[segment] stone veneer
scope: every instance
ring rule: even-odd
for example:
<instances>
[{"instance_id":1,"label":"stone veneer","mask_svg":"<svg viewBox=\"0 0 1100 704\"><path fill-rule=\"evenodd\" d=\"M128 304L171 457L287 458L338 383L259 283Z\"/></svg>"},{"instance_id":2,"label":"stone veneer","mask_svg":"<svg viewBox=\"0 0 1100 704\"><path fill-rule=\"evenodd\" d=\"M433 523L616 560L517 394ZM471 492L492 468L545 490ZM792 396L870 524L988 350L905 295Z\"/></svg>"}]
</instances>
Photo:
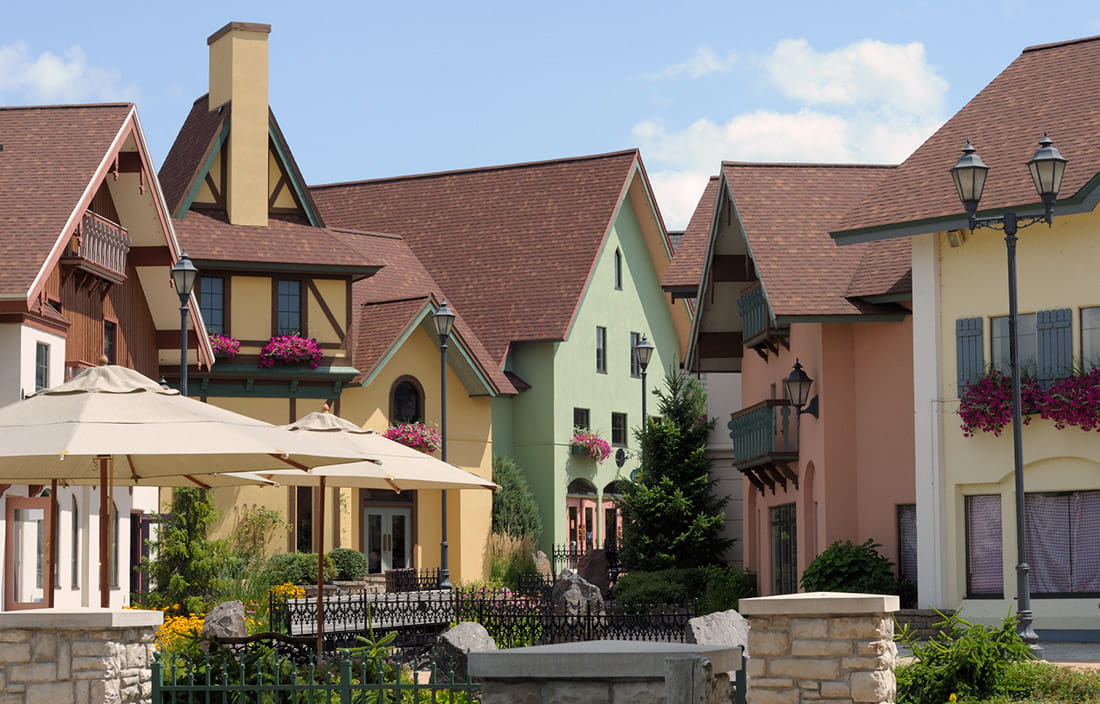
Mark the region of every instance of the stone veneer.
<instances>
[{"instance_id":1,"label":"stone veneer","mask_svg":"<svg viewBox=\"0 0 1100 704\"><path fill-rule=\"evenodd\" d=\"M469 657L470 675L482 679L481 703L489 704L730 704L731 689L727 671L739 669L741 647L690 644L608 640L570 643L492 651L470 652Z\"/></svg>"},{"instance_id":2,"label":"stone veneer","mask_svg":"<svg viewBox=\"0 0 1100 704\"><path fill-rule=\"evenodd\" d=\"M92 609L65 611L53 609L30 610L0 613L0 704L125 704L151 701L151 669L156 628L164 621L162 612L113 609Z\"/></svg>"},{"instance_id":3,"label":"stone veneer","mask_svg":"<svg viewBox=\"0 0 1100 704\"><path fill-rule=\"evenodd\" d=\"M898 596L838 593L807 593L745 599L739 601L739 611L750 621L747 704L799 704L803 702L848 702L887 704L894 702L896 686L894 671L897 650L893 640L893 614L899 607Z\"/></svg>"}]
</instances>

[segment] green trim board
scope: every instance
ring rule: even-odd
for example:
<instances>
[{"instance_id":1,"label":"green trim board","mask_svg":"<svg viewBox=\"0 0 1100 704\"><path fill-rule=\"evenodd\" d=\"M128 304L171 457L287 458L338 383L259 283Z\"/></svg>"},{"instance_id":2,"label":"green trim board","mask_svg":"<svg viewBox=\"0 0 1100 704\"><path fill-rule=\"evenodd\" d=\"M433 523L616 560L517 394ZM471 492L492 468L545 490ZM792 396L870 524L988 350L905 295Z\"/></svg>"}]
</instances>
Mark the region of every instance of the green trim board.
<instances>
[{"instance_id":1,"label":"green trim board","mask_svg":"<svg viewBox=\"0 0 1100 704\"><path fill-rule=\"evenodd\" d=\"M182 219L189 210L212 165L214 160L220 152L230 132L230 118L226 116L221 131L215 140L201 167L198 171L191 188L181 202L173 216L176 219Z\"/></svg>"},{"instance_id":2,"label":"green trim board","mask_svg":"<svg viewBox=\"0 0 1100 704\"><path fill-rule=\"evenodd\" d=\"M858 296L859 299L871 304L882 304L904 302L912 302L912 296L911 291L906 293L901 293L865 296Z\"/></svg>"},{"instance_id":3,"label":"green trim board","mask_svg":"<svg viewBox=\"0 0 1100 704\"><path fill-rule=\"evenodd\" d=\"M794 323L812 323L816 322L827 323L866 322L892 322L901 321L912 314L907 311L896 313L882 313L862 315L855 314L851 315L807 315L777 316L777 323L782 325Z\"/></svg>"},{"instance_id":4,"label":"green trim board","mask_svg":"<svg viewBox=\"0 0 1100 704\"><path fill-rule=\"evenodd\" d=\"M296 379L303 382L318 381L327 381L353 378L361 372L353 366L335 366L312 368L300 365L287 365L264 368L249 364L215 363L209 372L205 372L195 378L246 378L263 380L268 379Z\"/></svg>"},{"instance_id":5,"label":"green trim board","mask_svg":"<svg viewBox=\"0 0 1100 704\"><path fill-rule=\"evenodd\" d=\"M311 206L311 201L304 186L299 180L297 170L292 168L290 159L288 158L289 150L283 142L273 124L269 121L268 129L270 138L275 148L276 154L282 163L283 169L287 176L288 180L311 225L315 227L321 227L321 220Z\"/></svg>"},{"instance_id":6,"label":"green trim board","mask_svg":"<svg viewBox=\"0 0 1100 704\"><path fill-rule=\"evenodd\" d=\"M360 266L342 265L299 264L295 263L205 259L196 258L192 260L199 269L234 271L257 271L266 273L277 272L316 273L329 273L333 274L358 276L364 278L374 275L382 268L376 265L364 265Z\"/></svg>"}]
</instances>

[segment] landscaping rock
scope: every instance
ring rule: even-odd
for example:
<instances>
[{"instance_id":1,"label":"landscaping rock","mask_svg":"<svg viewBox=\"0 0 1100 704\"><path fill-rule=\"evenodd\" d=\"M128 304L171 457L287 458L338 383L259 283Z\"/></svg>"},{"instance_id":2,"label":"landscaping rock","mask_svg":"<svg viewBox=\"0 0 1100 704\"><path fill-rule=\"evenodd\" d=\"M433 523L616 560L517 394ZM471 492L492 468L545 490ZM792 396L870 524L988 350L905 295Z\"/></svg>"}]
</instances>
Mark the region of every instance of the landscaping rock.
<instances>
[{"instance_id":1,"label":"landscaping rock","mask_svg":"<svg viewBox=\"0 0 1100 704\"><path fill-rule=\"evenodd\" d=\"M497 644L481 624L470 622L461 622L441 634L438 638L432 654L432 660L440 673L445 677L449 677L449 672L453 670L455 682L468 682L468 656L470 652L497 650Z\"/></svg>"},{"instance_id":2,"label":"landscaping rock","mask_svg":"<svg viewBox=\"0 0 1100 704\"><path fill-rule=\"evenodd\" d=\"M597 549L584 554L579 561L577 573L584 579L599 588L605 597L610 594L610 581L609 564L606 551L601 549Z\"/></svg>"},{"instance_id":3,"label":"landscaping rock","mask_svg":"<svg viewBox=\"0 0 1100 704\"><path fill-rule=\"evenodd\" d=\"M202 632L203 637L212 639L245 637L248 635L245 623L245 609L242 601L237 600L220 603L205 616Z\"/></svg>"},{"instance_id":4,"label":"landscaping rock","mask_svg":"<svg viewBox=\"0 0 1100 704\"><path fill-rule=\"evenodd\" d=\"M564 570L553 586L551 598L554 614L575 616L593 614L603 615L605 611L604 600L600 589L583 578L573 570Z\"/></svg>"},{"instance_id":5,"label":"landscaping rock","mask_svg":"<svg viewBox=\"0 0 1100 704\"><path fill-rule=\"evenodd\" d=\"M748 655L748 640L749 628L747 620L736 611L731 609L726 611L718 612L690 619L685 627L685 643L708 645L737 646L744 648L744 655Z\"/></svg>"},{"instance_id":6,"label":"landscaping rock","mask_svg":"<svg viewBox=\"0 0 1100 704\"><path fill-rule=\"evenodd\" d=\"M544 578L549 580L554 578L552 566L548 557L544 551L539 550L533 555L535 569L538 574Z\"/></svg>"}]
</instances>

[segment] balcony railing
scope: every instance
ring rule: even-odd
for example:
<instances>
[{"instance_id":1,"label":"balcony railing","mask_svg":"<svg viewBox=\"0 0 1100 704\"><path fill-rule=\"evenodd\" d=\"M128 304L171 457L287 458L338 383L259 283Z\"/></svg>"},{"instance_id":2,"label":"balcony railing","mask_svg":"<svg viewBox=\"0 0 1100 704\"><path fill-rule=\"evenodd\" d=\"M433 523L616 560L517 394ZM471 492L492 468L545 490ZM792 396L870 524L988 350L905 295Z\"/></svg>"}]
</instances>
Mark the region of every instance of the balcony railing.
<instances>
[{"instance_id":1,"label":"balcony railing","mask_svg":"<svg viewBox=\"0 0 1100 704\"><path fill-rule=\"evenodd\" d=\"M756 282L745 290L738 299L737 303L742 323L744 346L754 348L769 341L771 337L787 335L788 328L776 326L772 323L767 299L760 283Z\"/></svg>"},{"instance_id":2,"label":"balcony railing","mask_svg":"<svg viewBox=\"0 0 1100 704\"><path fill-rule=\"evenodd\" d=\"M66 262L91 273L116 283L121 283L126 277L126 261L131 241L125 228L91 211L84 213L78 233L71 239L63 258Z\"/></svg>"},{"instance_id":3,"label":"balcony railing","mask_svg":"<svg viewBox=\"0 0 1100 704\"><path fill-rule=\"evenodd\" d=\"M733 444L734 464L742 471L760 466L796 462L798 458L798 423L797 412L787 400L772 399L761 402L732 414L728 426Z\"/></svg>"}]
</instances>

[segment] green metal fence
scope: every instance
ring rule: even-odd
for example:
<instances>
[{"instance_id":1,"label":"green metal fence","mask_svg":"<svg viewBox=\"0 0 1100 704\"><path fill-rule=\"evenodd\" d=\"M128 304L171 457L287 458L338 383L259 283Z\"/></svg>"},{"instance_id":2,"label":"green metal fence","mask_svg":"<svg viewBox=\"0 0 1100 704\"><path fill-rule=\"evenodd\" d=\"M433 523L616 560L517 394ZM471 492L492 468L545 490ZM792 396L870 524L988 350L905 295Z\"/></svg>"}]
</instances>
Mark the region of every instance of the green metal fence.
<instances>
[{"instance_id":1,"label":"green metal fence","mask_svg":"<svg viewBox=\"0 0 1100 704\"><path fill-rule=\"evenodd\" d=\"M228 662L211 659L195 664L153 662L152 671L152 704L470 704L480 701L480 683L456 681L453 671L445 675L436 670L414 673L385 663L353 662L347 658L331 663L300 665L290 659L281 657L265 657L249 662Z\"/></svg>"}]
</instances>

